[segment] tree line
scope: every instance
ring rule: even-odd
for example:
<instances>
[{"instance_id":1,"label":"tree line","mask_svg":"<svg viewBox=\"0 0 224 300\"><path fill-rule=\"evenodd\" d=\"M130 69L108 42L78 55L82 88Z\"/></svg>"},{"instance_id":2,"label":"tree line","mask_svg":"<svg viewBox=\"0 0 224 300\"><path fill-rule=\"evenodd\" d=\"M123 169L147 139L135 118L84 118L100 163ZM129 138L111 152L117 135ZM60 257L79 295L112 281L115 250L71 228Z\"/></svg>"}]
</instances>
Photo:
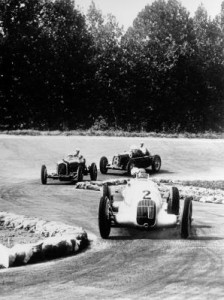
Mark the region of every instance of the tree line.
<instances>
[{"instance_id":1,"label":"tree line","mask_svg":"<svg viewBox=\"0 0 224 300\"><path fill-rule=\"evenodd\" d=\"M86 14L82 13L73 0L0 0L0 129L8 129L29 128L49 130L60 129L86 129L92 127L100 129L112 128L126 130L165 131L188 131L192 132L209 130L222 131L224 124L224 1L220 8L220 14L211 20L204 6L200 5L192 18L183 5L176 0L156 0L150 5L146 5L137 15L131 27L125 32L113 15L103 16L102 12L92 2Z\"/></svg>"}]
</instances>

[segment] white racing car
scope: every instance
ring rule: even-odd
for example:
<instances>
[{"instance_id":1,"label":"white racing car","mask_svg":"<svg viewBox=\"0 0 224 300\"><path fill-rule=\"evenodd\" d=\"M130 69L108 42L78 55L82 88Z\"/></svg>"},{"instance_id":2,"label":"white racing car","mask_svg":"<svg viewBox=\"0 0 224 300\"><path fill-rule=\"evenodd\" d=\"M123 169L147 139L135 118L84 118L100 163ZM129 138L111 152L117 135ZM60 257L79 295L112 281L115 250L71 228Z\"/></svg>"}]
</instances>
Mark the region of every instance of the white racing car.
<instances>
[{"instance_id":1,"label":"white racing car","mask_svg":"<svg viewBox=\"0 0 224 300\"><path fill-rule=\"evenodd\" d=\"M134 227L146 229L154 228L173 227L180 225L180 234L182 238L188 238L191 230L192 216L192 197L187 197L184 201L182 213L180 218L180 207L179 192L176 187L171 187L168 197L164 199L161 194L156 183L149 179L148 175L144 172L141 171L136 174L136 178L131 179L128 184L115 191L107 185L103 185L102 196L99 204L98 221L99 229L101 237L105 239L109 237L111 229L111 227Z\"/></svg>"}]
</instances>

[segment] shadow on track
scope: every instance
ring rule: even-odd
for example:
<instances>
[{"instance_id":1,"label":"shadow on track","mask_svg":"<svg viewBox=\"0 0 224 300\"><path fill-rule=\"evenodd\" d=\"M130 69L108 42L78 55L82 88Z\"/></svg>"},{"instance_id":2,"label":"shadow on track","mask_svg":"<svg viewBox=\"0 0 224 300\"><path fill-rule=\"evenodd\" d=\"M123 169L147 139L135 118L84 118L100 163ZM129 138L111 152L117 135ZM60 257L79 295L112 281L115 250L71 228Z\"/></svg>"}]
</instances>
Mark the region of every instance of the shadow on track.
<instances>
[{"instance_id":1,"label":"shadow on track","mask_svg":"<svg viewBox=\"0 0 224 300\"><path fill-rule=\"evenodd\" d=\"M48 181L46 185L41 184L41 182L37 181L36 180L36 184L46 186L76 186L74 185L78 182L77 181L71 182L73 181L65 181L51 180L49 183ZM86 179L84 180L81 181L83 182L88 182L91 180Z\"/></svg>"},{"instance_id":2,"label":"shadow on track","mask_svg":"<svg viewBox=\"0 0 224 300\"><path fill-rule=\"evenodd\" d=\"M145 239L152 240L183 240L181 237L180 233L180 229L179 227L175 227L173 228L153 229L145 231L145 230L130 228L116 228L117 232L116 231L116 235L111 235L108 240L114 240L118 241L127 240L138 240L142 239L147 240ZM224 240L224 238L212 236L197 236L196 231L197 227L198 228L197 224L196 226L193 226L191 236L187 239L190 240L209 241L220 240ZM204 226L200 225L199 227L202 228L212 228L209 226Z\"/></svg>"},{"instance_id":3,"label":"shadow on track","mask_svg":"<svg viewBox=\"0 0 224 300\"><path fill-rule=\"evenodd\" d=\"M100 175L104 177L107 177L111 175L112 176L124 176L130 178L131 178L126 171L121 171L112 170L108 171L106 175L100 174ZM146 171L150 176L157 175L171 174L175 174L176 173L168 170L161 169L163 170L161 170L157 173L153 172L151 169L146 169Z\"/></svg>"}]
</instances>

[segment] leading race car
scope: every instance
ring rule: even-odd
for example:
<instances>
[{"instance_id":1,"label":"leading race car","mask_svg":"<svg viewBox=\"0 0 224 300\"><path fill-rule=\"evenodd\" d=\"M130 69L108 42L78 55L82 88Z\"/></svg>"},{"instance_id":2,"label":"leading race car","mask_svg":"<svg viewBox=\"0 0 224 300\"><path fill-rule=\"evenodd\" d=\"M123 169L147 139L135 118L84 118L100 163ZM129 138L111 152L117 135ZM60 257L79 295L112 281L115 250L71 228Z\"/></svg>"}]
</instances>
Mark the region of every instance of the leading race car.
<instances>
[{"instance_id":1,"label":"leading race car","mask_svg":"<svg viewBox=\"0 0 224 300\"><path fill-rule=\"evenodd\" d=\"M103 186L103 190L99 205L98 220L99 229L101 237L105 239L109 237L111 229L111 227L134 227L146 229L154 228L173 227L180 225L180 233L182 238L188 238L191 232L192 214L192 197L185 198L181 219L180 216L180 207L179 192L176 187L171 187L169 195L165 200L163 199L156 183L149 179L148 175L141 173L136 175L136 178L131 179L127 185L113 193L112 188L106 185Z\"/></svg>"},{"instance_id":2,"label":"leading race car","mask_svg":"<svg viewBox=\"0 0 224 300\"><path fill-rule=\"evenodd\" d=\"M56 172L55 172L48 174L47 169L45 165L42 165L41 170L41 180L42 184L47 184L47 179L52 179L62 181L79 182L83 180L83 176L86 175L90 174L90 179L94 181L97 179L97 167L95 163L93 163L88 167L87 168L85 159L80 160L80 158L76 157L73 155L68 155L66 158L59 161L56 166Z\"/></svg>"},{"instance_id":3,"label":"leading race car","mask_svg":"<svg viewBox=\"0 0 224 300\"><path fill-rule=\"evenodd\" d=\"M115 170L120 170L127 171L128 174L131 175L131 171L134 167L141 168L146 168L151 167L153 172L159 172L159 171L161 167L161 159L159 155L142 155L141 151L137 151L133 153L125 152L114 156L112 160L112 163L109 163L107 157L103 156L100 160L100 170L102 174L106 174L108 170L112 169Z\"/></svg>"}]
</instances>

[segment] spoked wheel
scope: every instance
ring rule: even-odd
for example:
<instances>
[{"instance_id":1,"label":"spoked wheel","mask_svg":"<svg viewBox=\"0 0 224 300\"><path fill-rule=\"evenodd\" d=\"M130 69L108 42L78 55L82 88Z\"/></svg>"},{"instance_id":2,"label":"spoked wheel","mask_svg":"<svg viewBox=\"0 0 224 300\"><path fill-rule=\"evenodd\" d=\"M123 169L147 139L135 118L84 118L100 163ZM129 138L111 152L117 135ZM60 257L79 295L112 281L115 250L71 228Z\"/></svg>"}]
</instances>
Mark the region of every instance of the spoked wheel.
<instances>
[{"instance_id":1,"label":"spoked wheel","mask_svg":"<svg viewBox=\"0 0 224 300\"><path fill-rule=\"evenodd\" d=\"M82 166L78 166L77 173L77 181L79 182L83 181L83 170Z\"/></svg>"},{"instance_id":2,"label":"spoked wheel","mask_svg":"<svg viewBox=\"0 0 224 300\"><path fill-rule=\"evenodd\" d=\"M191 231L192 215L192 197L187 197L184 202L184 206L183 211L181 223L181 237L185 239L187 239L189 236Z\"/></svg>"},{"instance_id":3,"label":"spoked wheel","mask_svg":"<svg viewBox=\"0 0 224 300\"><path fill-rule=\"evenodd\" d=\"M107 168L106 167L108 164L108 159L107 158L103 156L100 160L100 170L102 174L106 174L107 172Z\"/></svg>"},{"instance_id":4,"label":"spoked wheel","mask_svg":"<svg viewBox=\"0 0 224 300\"><path fill-rule=\"evenodd\" d=\"M155 155L153 158L152 164L152 168L153 172L159 172L159 171L161 167L161 159L159 155Z\"/></svg>"},{"instance_id":5,"label":"spoked wheel","mask_svg":"<svg viewBox=\"0 0 224 300\"><path fill-rule=\"evenodd\" d=\"M111 206L110 197L110 193L107 185L104 185L103 188L103 194L100 200L98 216L98 222L100 234L103 239L107 239L109 236L111 229L111 210L112 210Z\"/></svg>"},{"instance_id":6,"label":"spoked wheel","mask_svg":"<svg viewBox=\"0 0 224 300\"><path fill-rule=\"evenodd\" d=\"M171 187L170 193L168 199L167 213L170 214L171 214L179 215L179 190L175 187Z\"/></svg>"},{"instance_id":7,"label":"spoked wheel","mask_svg":"<svg viewBox=\"0 0 224 300\"><path fill-rule=\"evenodd\" d=\"M43 184L47 184L47 169L45 165L42 165L41 170L41 183Z\"/></svg>"},{"instance_id":8,"label":"spoked wheel","mask_svg":"<svg viewBox=\"0 0 224 300\"><path fill-rule=\"evenodd\" d=\"M90 178L92 181L96 181L97 177L97 167L95 163L92 163L90 167Z\"/></svg>"}]
</instances>

